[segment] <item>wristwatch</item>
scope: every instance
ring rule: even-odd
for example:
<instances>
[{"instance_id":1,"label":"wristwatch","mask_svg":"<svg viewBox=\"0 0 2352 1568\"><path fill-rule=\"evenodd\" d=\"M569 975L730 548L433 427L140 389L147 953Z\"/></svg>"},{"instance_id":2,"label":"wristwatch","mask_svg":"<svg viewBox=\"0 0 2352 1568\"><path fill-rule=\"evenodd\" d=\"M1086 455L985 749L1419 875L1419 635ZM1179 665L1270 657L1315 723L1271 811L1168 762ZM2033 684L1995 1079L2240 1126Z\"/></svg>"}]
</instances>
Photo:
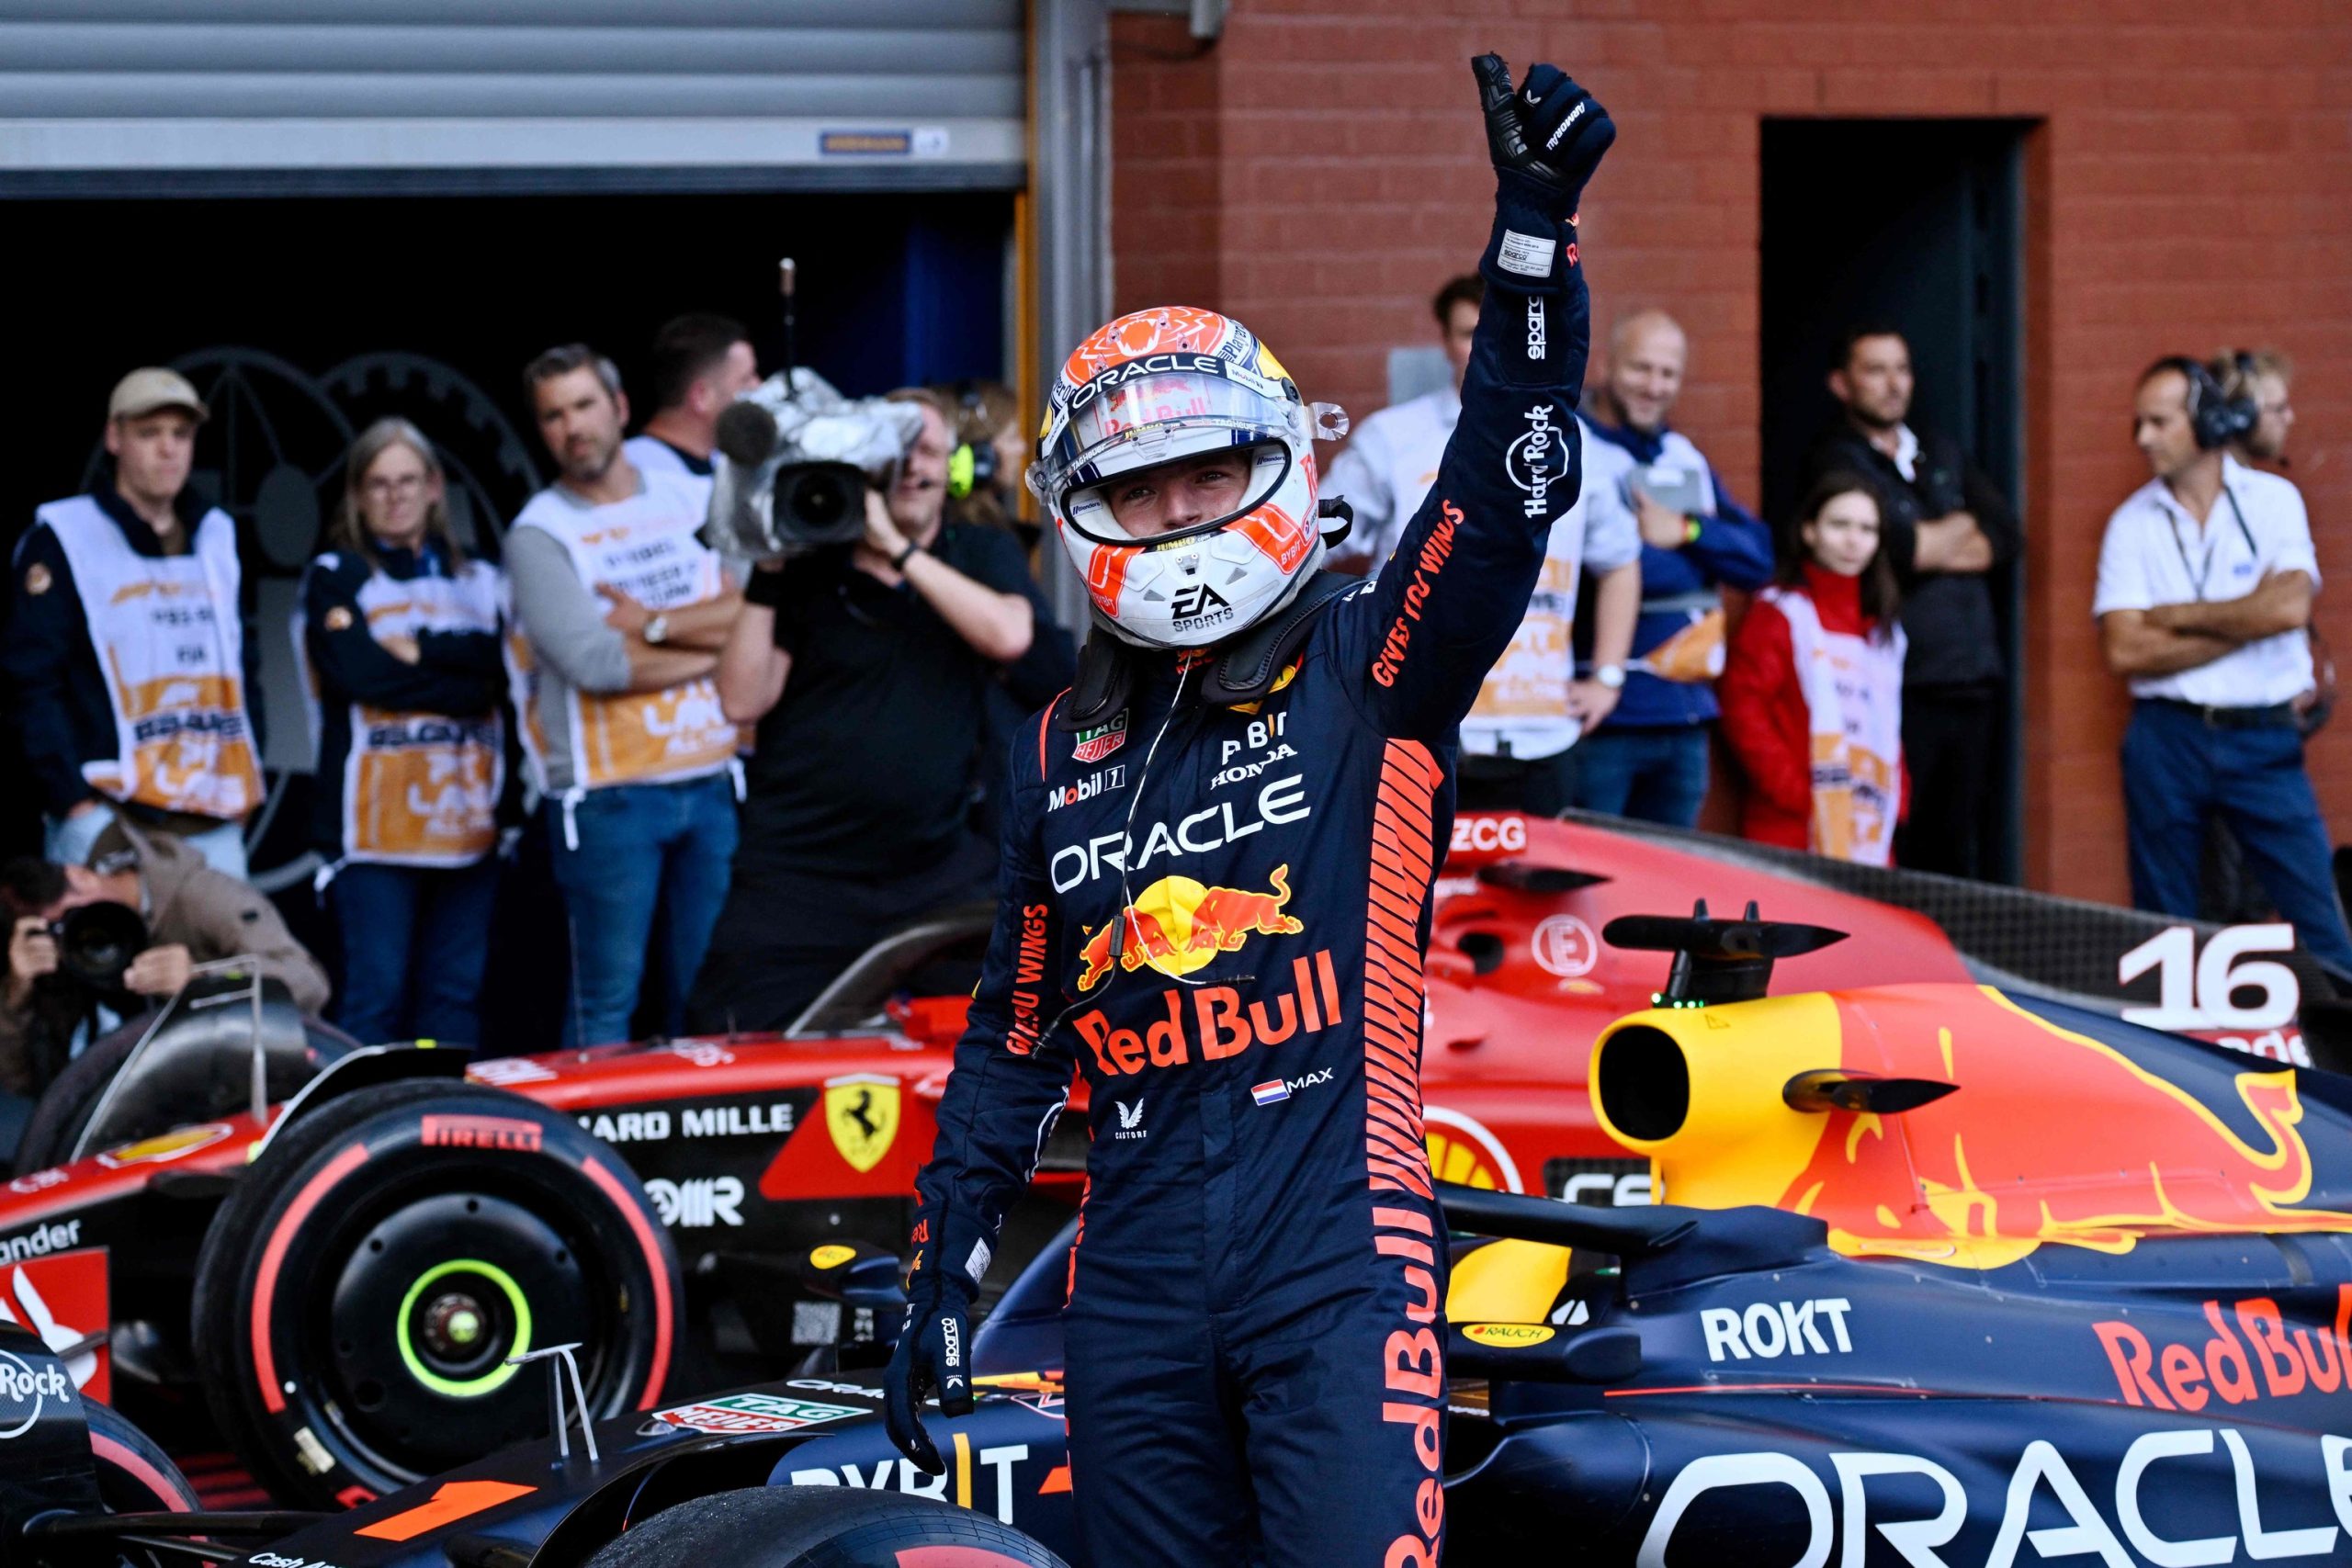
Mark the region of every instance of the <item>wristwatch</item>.
<instances>
[{"instance_id":1,"label":"wristwatch","mask_svg":"<svg viewBox=\"0 0 2352 1568\"><path fill-rule=\"evenodd\" d=\"M1623 665L1611 663L1597 666L1593 671L1593 679L1603 687L1612 690L1621 690L1626 682L1626 671Z\"/></svg>"},{"instance_id":2,"label":"wristwatch","mask_svg":"<svg viewBox=\"0 0 2352 1568\"><path fill-rule=\"evenodd\" d=\"M656 614L648 620L640 634L643 641L650 646L660 646L665 643L669 633L669 624L666 614Z\"/></svg>"}]
</instances>

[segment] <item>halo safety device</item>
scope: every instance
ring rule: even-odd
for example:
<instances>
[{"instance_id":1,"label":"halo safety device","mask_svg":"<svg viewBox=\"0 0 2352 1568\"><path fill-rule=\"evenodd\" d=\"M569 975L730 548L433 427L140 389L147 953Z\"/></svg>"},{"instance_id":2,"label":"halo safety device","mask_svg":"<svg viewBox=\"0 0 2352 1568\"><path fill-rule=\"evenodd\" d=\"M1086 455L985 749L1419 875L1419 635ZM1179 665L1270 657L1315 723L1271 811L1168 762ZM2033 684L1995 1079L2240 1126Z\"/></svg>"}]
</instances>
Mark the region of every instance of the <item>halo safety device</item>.
<instances>
[{"instance_id":1,"label":"halo safety device","mask_svg":"<svg viewBox=\"0 0 2352 1568\"><path fill-rule=\"evenodd\" d=\"M1346 418L1333 404L1306 404L1278 359L1243 324L1211 310L1163 306L1123 316L1100 328L1070 355L1056 382L1027 484L1047 513L1091 598L1096 618L1123 640L1147 647L1194 649L1229 637L1282 606L1310 575L1325 544L1313 442L1345 434ZM1146 539L1128 535L1112 515L1114 484L1165 464L1223 451L1248 468L1240 506L1224 515Z\"/></svg>"}]
</instances>

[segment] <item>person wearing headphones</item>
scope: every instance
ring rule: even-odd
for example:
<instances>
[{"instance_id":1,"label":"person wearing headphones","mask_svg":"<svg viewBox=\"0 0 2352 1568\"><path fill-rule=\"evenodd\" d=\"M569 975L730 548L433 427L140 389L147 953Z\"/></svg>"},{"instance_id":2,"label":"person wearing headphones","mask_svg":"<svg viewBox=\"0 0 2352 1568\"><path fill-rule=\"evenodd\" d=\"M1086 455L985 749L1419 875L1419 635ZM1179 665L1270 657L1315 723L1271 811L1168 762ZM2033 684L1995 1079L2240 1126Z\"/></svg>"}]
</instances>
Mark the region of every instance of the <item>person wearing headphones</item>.
<instances>
[{"instance_id":1,"label":"person wearing headphones","mask_svg":"<svg viewBox=\"0 0 2352 1568\"><path fill-rule=\"evenodd\" d=\"M1028 724L1013 747L996 925L921 1176L907 1321L885 1381L888 1431L913 1464L944 1470L917 1406L934 1389L948 1417L971 1410L970 1312L1003 1224L1080 1072L1091 1088L1090 1194L1063 1319L1071 1480L1081 1561L1128 1565L1263 1562L1434 1568L1442 1550L1446 1238L1423 1142L1418 1072L1431 883L1448 845L1461 724L1535 592L1552 530L1580 493L1576 417L1589 330L1576 220L1580 193L1616 134L1600 103L1554 66L1535 65L1519 86L1495 55L1474 63L1498 185L1496 221L1480 266L1489 288L1462 388L1462 412L1430 491L1374 580L1329 573L1314 442L1340 433L1336 409L1308 403L1272 350L1241 323L1208 309L1162 306L1114 319L1075 347L1057 379L1031 485L1089 592L1093 620L1075 686Z\"/></svg>"},{"instance_id":2,"label":"person wearing headphones","mask_svg":"<svg viewBox=\"0 0 2352 1568\"><path fill-rule=\"evenodd\" d=\"M2320 577L2301 496L2288 480L2245 467L2228 450L2256 423L2253 400L2228 397L2203 364L2177 355L2154 361L2138 385L2132 434L2154 476L2115 511L2105 528L2093 606L2109 671L2128 679L2135 702L2121 755L2132 893L2138 908L2186 918L2197 914L2201 849L2207 819L2219 816L2237 839L2256 878L2311 953L2352 976L2352 940L2330 879L2331 845L2306 769L2294 702L2314 680L2307 628Z\"/></svg>"}]
</instances>

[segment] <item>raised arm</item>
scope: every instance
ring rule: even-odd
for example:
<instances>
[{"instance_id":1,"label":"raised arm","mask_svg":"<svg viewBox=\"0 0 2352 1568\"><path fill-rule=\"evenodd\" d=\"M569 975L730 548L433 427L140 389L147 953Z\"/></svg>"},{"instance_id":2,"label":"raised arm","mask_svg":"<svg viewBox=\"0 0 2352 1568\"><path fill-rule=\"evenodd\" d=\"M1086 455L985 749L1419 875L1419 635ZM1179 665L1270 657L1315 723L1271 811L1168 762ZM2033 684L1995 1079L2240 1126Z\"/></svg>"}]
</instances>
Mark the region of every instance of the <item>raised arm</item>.
<instances>
[{"instance_id":1,"label":"raised arm","mask_svg":"<svg viewBox=\"0 0 2352 1568\"><path fill-rule=\"evenodd\" d=\"M1516 90L1500 58L1488 54L1473 62L1498 180L1496 219L1480 267L1488 286L1463 386L1463 412L1432 488L1367 597L1342 604L1333 624L1344 659L1361 661L1365 712L1384 733L1402 738L1440 740L1457 724L1525 613L1554 522L1576 502L1581 480L1580 444L1573 411L1586 373L1589 304L1578 256L1576 213L1582 188L1614 139L1615 127L1596 99L1553 66L1538 64Z\"/></svg>"}]
</instances>

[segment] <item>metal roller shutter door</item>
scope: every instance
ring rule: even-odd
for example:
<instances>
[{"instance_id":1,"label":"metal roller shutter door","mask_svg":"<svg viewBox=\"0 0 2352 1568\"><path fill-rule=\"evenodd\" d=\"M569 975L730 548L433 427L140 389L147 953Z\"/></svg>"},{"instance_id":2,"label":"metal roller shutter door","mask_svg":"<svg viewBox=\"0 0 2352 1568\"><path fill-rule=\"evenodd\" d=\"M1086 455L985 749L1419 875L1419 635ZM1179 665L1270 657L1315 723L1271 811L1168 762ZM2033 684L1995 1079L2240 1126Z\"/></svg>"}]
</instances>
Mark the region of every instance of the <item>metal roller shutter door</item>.
<instances>
[{"instance_id":1,"label":"metal roller shutter door","mask_svg":"<svg viewBox=\"0 0 2352 1568\"><path fill-rule=\"evenodd\" d=\"M0 0L0 186L28 194L200 187L208 191L339 187L360 178L379 192L395 171L414 189L579 188L1017 188L1024 179L1026 70L1023 0Z\"/></svg>"}]
</instances>

